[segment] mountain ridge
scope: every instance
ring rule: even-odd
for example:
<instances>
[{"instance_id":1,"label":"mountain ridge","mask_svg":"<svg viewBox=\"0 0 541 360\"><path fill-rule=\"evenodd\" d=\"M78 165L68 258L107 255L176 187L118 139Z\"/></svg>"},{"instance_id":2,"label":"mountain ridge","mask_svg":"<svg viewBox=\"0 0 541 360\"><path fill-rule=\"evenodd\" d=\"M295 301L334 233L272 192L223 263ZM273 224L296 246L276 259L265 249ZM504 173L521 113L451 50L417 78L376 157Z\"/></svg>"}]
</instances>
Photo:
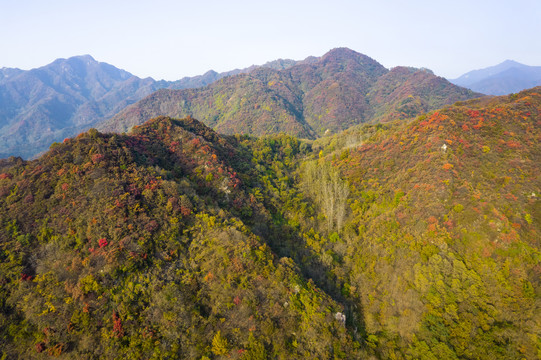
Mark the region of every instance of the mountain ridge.
<instances>
[{"instance_id":1,"label":"mountain ridge","mask_svg":"<svg viewBox=\"0 0 541 360\"><path fill-rule=\"evenodd\" d=\"M180 89L204 86L224 77L251 71L259 67L255 65L245 69L236 69L228 72L220 73L210 70L205 74L193 77L185 77L176 81L155 80L151 77L141 78L107 63L97 61L90 55L79 55L74 57L57 59L47 65L29 70L10 68L0 68L0 157L16 155L28 158L47 149L51 143L61 141L67 137L73 136L112 116L128 105L135 102L161 88L171 88ZM297 61L284 59L267 62L261 66L275 68L286 68Z\"/></svg>"},{"instance_id":2,"label":"mountain ridge","mask_svg":"<svg viewBox=\"0 0 541 360\"><path fill-rule=\"evenodd\" d=\"M185 90L162 90L126 108L120 113L98 125L98 129L105 131L123 132L135 125L143 123L146 118L163 115L175 117L194 116L221 132L231 134L236 132L257 135L262 135L281 131L301 137L314 138L329 132L337 132L362 122L395 119L404 119L461 100L482 95L458 87L424 69L400 73L399 68L393 71L388 70L372 58L346 48L336 48L321 57L308 63L300 63L282 70L259 68L248 73L232 76L199 89ZM380 88L392 85L402 89L394 93L394 101L390 106L387 101L388 91Z\"/></svg>"},{"instance_id":3,"label":"mountain ridge","mask_svg":"<svg viewBox=\"0 0 541 360\"><path fill-rule=\"evenodd\" d=\"M108 64L95 61L90 55L59 59L46 66L22 72L4 79L0 84L0 102L2 106L0 113L1 145L0 154L3 156L12 154L14 149L19 149L17 153L24 156L28 156L50 144L54 140L59 141L64 137L72 136L76 133L93 124L95 119L108 117L126 105L153 91L153 80L138 78L123 70L118 69ZM38 149L33 151L31 143L37 143Z\"/></svg>"}]
</instances>

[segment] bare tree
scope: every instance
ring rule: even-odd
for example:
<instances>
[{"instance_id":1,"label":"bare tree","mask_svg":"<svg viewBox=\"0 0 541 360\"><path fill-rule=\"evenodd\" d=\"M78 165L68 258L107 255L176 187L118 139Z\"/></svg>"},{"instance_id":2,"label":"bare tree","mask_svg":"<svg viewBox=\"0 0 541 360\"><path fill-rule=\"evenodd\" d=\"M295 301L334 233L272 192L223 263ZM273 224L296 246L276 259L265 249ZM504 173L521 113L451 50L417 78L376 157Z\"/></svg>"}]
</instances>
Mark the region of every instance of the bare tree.
<instances>
[{"instance_id":1,"label":"bare tree","mask_svg":"<svg viewBox=\"0 0 541 360\"><path fill-rule=\"evenodd\" d=\"M349 194L349 187L346 181L341 179L339 173L330 164L316 161L307 163L304 173L304 181L307 192L311 195L321 208L326 217L328 230L338 230L342 227L347 211L347 198Z\"/></svg>"}]
</instances>

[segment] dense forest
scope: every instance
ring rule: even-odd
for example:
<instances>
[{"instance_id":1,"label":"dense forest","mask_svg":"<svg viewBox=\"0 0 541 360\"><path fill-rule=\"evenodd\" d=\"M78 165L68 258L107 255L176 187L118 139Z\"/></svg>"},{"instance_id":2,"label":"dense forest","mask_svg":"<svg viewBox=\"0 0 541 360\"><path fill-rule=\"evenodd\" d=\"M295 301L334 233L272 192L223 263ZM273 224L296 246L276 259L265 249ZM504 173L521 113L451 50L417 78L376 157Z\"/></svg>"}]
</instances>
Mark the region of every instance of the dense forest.
<instances>
[{"instance_id":1,"label":"dense forest","mask_svg":"<svg viewBox=\"0 0 541 360\"><path fill-rule=\"evenodd\" d=\"M2 358L38 359L53 356L60 358L301 359L537 359L541 357L541 209L539 205L541 149L541 87L517 94L459 102L410 120L357 126L329 137L309 141L282 134L258 137L244 135L221 135L194 119L155 118L125 134L103 134L94 129L53 146L42 158L28 162L14 157L0 161L0 349Z\"/></svg>"}]
</instances>

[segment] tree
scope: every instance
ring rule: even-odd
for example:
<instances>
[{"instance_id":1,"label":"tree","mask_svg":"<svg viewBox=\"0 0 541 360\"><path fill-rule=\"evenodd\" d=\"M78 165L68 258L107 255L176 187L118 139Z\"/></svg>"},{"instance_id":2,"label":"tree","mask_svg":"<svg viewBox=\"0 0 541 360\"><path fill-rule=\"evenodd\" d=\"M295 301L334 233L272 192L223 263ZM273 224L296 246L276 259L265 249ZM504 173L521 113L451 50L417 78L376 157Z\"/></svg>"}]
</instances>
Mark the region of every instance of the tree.
<instances>
[{"instance_id":1,"label":"tree","mask_svg":"<svg viewBox=\"0 0 541 360\"><path fill-rule=\"evenodd\" d=\"M214 337L212 341L212 352L216 355L223 355L227 353L229 348L228 340L221 335L221 331L218 331Z\"/></svg>"},{"instance_id":2,"label":"tree","mask_svg":"<svg viewBox=\"0 0 541 360\"><path fill-rule=\"evenodd\" d=\"M329 163L324 163L316 161L307 163L304 174L304 181L307 191L319 205L325 214L327 221L327 225L328 231L336 230L340 230L347 214L347 199L349 195L349 186L347 181L341 179L337 170L332 167Z\"/></svg>"}]
</instances>

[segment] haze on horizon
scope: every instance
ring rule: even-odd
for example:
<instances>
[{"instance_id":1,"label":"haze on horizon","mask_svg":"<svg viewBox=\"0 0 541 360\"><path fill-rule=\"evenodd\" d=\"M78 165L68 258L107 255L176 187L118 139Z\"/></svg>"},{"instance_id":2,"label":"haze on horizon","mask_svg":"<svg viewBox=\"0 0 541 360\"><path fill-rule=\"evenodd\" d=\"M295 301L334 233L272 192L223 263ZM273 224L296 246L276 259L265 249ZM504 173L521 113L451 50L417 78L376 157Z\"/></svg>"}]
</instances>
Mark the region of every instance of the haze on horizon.
<instances>
[{"instance_id":1,"label":"haze on horizon","mask_svg":"<svg viewBox=\"0 0 541 360\"><path fill-rule=\"evenodd\" d=\"M312 55L320 56L332 48L345 46L371 57L389 68L400 65L430 68L438 75L453 79L470 70L492 66L509 58L528 65L541 65L541 49L537 46L541 25L541 2L534 0L501 1L474 1L459 0L452 3L421 0L404 1L390 0L384 2L337 0L331 5L325 1L278 1L263 4L250 1L185 1L157 0L153 2L134 0L76 2L63 0L11 2L0 0L2 7L0 14L0 66L27 69L43 66L57 59L86 54L142 77L171 80L202 74L211 69L221 72L283 58L300 60Z\"/></svg>"}]
</instances>

